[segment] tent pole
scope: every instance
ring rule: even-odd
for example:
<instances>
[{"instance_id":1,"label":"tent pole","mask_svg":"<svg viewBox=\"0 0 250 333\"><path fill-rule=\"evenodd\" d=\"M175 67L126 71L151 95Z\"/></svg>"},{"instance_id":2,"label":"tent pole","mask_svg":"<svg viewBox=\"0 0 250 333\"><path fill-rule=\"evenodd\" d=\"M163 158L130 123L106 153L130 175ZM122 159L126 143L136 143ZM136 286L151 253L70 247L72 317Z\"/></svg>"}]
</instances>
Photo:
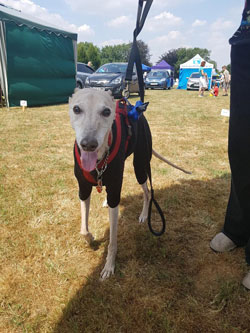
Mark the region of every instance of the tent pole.
<instances>
[{"instance_id":1,"label":"tent pole","mask_svg":"<svg viewBox=\"0 0 250 333\"><path fill-rule=\"evenodd\" d=\"M6 46L5 29L5 25L1 20L0 23L0 42L1 46L0 51L0 74L1 86L5 99L5 101L7 109L9 109L8 89L7 73L6 68L7 70L7 59Z\"/></svg>"}]
</instances>

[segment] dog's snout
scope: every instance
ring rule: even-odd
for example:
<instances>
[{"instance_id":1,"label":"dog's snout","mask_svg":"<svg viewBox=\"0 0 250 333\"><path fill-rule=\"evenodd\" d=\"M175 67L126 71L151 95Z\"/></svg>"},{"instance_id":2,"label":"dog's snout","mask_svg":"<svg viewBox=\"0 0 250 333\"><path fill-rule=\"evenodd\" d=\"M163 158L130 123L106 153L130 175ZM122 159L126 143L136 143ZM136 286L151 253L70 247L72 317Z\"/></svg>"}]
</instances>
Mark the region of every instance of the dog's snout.
<instances>
[{"instance_id":1,"label":"dog's snout","mask_svg":"<svg viewBox=\"0 0 250 333\"><path fill-rule=\"evenodd\" d=\"M81 140L80 144L83 150L88 151L95 151L96 147L97 149L98 143L96 139L91 139L85 138Z\"/></svg>"}]
</instances>

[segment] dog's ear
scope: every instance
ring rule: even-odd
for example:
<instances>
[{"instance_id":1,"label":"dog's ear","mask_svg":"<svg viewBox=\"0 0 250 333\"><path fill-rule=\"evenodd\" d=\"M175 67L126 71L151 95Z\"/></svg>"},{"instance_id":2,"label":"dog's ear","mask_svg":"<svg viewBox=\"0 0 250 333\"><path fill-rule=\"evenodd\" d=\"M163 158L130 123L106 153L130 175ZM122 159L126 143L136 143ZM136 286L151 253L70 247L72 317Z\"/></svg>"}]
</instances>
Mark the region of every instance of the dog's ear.
<instances>
[{"instance_id":1,"label":"dog's ear","mask_svg":"<svg viewBox=\"0 0 250 333\"><path fill-rule=\"evenodd\" d=\"M114 95L113 97L112 92L113 91L109 90L107 92L111 97L113 101L114 99Z\"/></svg>"},{"instance_id":2,"label":"dog's ear","mask_svg":"<svg viewBox=\"0 0 250 333\"><path fill-rule=\"evenodd\" d=\"M70 103L72 99L71 96L70 98L69 96L68 103Z\"/></svg>"}]
</instances>

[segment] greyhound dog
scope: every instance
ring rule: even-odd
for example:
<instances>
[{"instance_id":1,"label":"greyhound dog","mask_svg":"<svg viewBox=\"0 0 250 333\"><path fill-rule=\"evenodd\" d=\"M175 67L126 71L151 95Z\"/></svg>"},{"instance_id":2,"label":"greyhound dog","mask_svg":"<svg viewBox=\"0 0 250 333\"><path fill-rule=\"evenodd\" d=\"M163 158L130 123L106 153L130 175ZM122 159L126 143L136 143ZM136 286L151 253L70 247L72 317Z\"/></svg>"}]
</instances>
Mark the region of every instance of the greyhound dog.
<instances>
[{"instance_id":1,"label":"greyhound dog","mask_svg":"<svg viewBox=\"0 0 250 333\"><path fill-rule=\"evenodd\" d=\"M150 197L150 192L147 186L148 167L152 156L152 142L150 130L146 119L143 114L134 122L129 122L126 112L126 106L120 100L115 104L114 100L109 92L97 90L89 88L77 89L69 100L69 111L71 123L74 130L76 138L74 148L74 155L75 165L74 170L79 186L79 194L81 206L81 229L80 233L84 236L87 242L91 243L94 239L88 228L88 223L91 191L94 185L100 193L105 184L107 195L107 202L109 209L110 233L110 239L106 261L105 265L101 273L101 278L105 279L114 274L115 264L115 260L117 249L117 234L119 205L123 176L124 165L126 157L133 153L133 161L135 174L138 182L142 186L144 200L142 211L139 217L140 224L147 219ZM166 160L156 153L157 157L176 167L167 160Z\"/></svg>"}]
</instances>

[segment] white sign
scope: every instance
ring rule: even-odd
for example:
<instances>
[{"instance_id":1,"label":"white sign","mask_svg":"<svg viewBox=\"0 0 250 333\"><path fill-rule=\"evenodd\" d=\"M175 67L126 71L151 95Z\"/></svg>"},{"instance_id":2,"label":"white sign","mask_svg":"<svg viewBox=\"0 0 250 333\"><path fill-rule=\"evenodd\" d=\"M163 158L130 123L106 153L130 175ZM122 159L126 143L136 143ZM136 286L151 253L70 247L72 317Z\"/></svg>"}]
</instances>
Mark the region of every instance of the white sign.
<instances>
[{"instance_id":1,"label":"white sign","mask_svg":"<svg viewBox=\"0 0 250 333\"><path fill-rule=\"evenodd\" d=\"M20 100L20 106L27 107L27 101L25 100Z\"/></svg>"},{"instance_id":2,"label":"white sign","mask_svg":"<svg viewBox=\"0 0 250 333\"><path fill-rule=\"evenodd\" d=\"M222 109L221 111L221 115L224 116L229 117L230 115L230 111L227 109Z\"/></svg>"}]
</instances>

